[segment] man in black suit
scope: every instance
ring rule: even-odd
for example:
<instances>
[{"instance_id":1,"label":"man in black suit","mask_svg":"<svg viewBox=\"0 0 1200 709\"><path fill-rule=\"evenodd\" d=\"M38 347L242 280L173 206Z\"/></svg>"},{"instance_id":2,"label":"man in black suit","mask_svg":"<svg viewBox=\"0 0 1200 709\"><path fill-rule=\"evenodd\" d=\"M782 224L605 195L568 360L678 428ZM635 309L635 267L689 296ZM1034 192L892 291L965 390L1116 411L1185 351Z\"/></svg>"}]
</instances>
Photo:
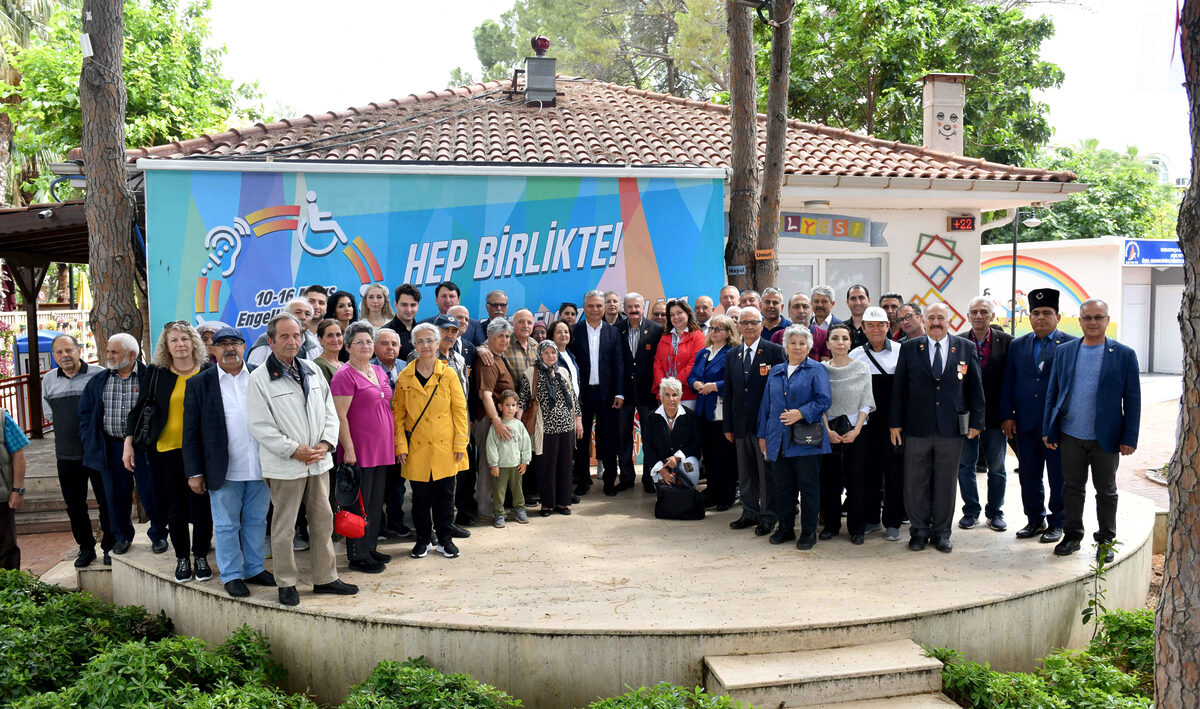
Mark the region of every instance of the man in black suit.
<instances>
[{"instance_id":1,"label":"man in black suit","mask_svg":"<svg viewBox=\"0 0 1200 709\"><path fill-rule=\"evenodd\" d=\"M424 323L435 324L438 315L450 315L457 317L449 311L461 303L461 290L453 281L445 281L435 287L435 299L439 313L420 321ZM471 345L473 349L486 341L486 334L480 322L472 320L468 317L466 323L459 336L459 342ZM455 350L462 354L462 350Z\"/></svg>"},{"instance_id":2,"label":"man in black suit","mask_svg":"<svg viewBox=\"0 0 1200 709\"><path fill-rule=\"evenodd\" d=\"M624 386L625 404L618 412L618 459L622 479L632 479L636 476L633 461L633 435L635 410L643 428L659 404L652 392L654 359L663 334L662 326L643 317L644 299L639 293L627 293L624 299L624 312L626 319L617 326L621 336L624 365ZM642 483L646 492L655 493L655 487L649 475L643 470Z\"/></svg>"},{"instance_id":3,"label":"man in black suit","mask_svg":"<svg viewBox=\"0 0 1200 709\"><path fill-rule=\"evenodd\" d=\"M618 486L617 444L618 414L624 403L624 362L620 332L604 320L604 297L600 291L591 290L584 297L585 320L576 324L570 349L579 369L580 385L580 403L583 425L583 434L577 445L574 461L575 494L580 495L586 494L590 485L590 464L591 432L594 422L596 430L596 454L603 467L604 495L615 496L619 491L632 488L634 484L633 472L627 479L623 476Z\"/></svg>"},{"instance_id":4,"label":"man in black suit","mask_svg":"<svg viewBox=\"0 0 1200 709\"><path fill-rule=\"evenodd\" d=\"M1005 453L1007 439L1001 427L1000 403L1009 348L1012 341L1012 336L993 326L994 306L990 297L978 296L968 304L968 319L971 326L965 337L975 345L981 367L981 374L985 398L985 427L977 438L965 441L960 462L959 483L963 500L963 516L958 523L960 528L969 529L975 526L982 511L988 527L1000 533L1007 529L1003 508L1006 486ZM975 467L981 452L987 469L987 496L986 507L981 508Z\"/></svg>"},{"instance_id":5,"label":"man in black suit","mask_svg":"<svg viewBox=\"0 0 1200 709\"><path fill-rule=\"evenodd\" d=\"M783 348L762 337L762 315L756 307L747 306L739 313L739 328L744 345L727 355L723 423L725 437L735 444L739 476L739 485L743 515L729 525L733 530L755 525L755 534L759 536L770 534L776 522L773 501L774 482L769 466L760 449L757 425L759 406L771 367L787 361Z\"/></svg>"},{"instance_id":6,"label":"man in black suit","mask_svg":"<svg viewBox=\"0 0 1200 709\"><path fill-rule=\"evenodd\" d=\"M211 502L214 531L214 542L221 579L228 594L234 597L249 596L247 582L268 586L276 586L274 576L264 568L266 521L270 500L269 492L262 478L257 441L250 435L246 413L246 388L249 381L249 366L244 364L245 340L235 328L224 327L214 335L213 344L218 366L205 369L189 380L185 389L182 455L189 486L197 494L208 493Z\"/></svg>"},{"instance_id":7,"label":"man in black suit","mask_svg":"<svg viewBox=\"0 0 1200 709\"><path fill-rule=\"evenodd\" d=\"M950 308L941 302L928 307L925 316L927 334L905 342L901 347L895 371L890 415L890 437L893 445L904 445L904 499L911 526L909 548L915 551L923 550L931 539L939 551L949 553L953 547L950 541L951 525L957 493L957 479L964 437L974 440L985 426L984 396L977 353L974 345L966 339L949 334Z\"/></svg>"}]
</instances>

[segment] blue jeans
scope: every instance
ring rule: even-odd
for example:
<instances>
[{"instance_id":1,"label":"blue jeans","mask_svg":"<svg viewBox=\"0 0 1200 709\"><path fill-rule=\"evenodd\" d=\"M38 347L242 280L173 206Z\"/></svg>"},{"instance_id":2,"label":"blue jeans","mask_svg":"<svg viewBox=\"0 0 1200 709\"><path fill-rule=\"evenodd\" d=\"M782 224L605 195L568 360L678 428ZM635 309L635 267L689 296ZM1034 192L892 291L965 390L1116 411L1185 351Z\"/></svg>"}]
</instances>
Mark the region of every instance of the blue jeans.
<instances>
[{"instance_id":1,"label":"blue jeans","mask_svg":"<svg viewBox=\"0 0 1200 709\"><path fill-rule=\"evenodd\" d=\"M209 491L213 524L215 553L222 583L254 577L264 570L265 551L266 519L270 498L268 488L262 480L250 481L227 481L218 489Z\"/></svg>"},{"instance_id":2,"label":"blue jeans","mask_svg":"<svg viewBox=\"0 0 1200 709\"><path fill-rule=\"evenodd\" d=\"M985 515L987 519L1002 515L1006 483L1005 458L1006 438L1002 430L995 428L985 428L976 439L964 439L959 470L959 485L964 505L962 509L964 515L979 518L981 510L976 475L976 463L982 446L983 455L987 469L987 501Z\"/></svg>"},{"instance_id":3,"label":"blue jeans","mask_svg":"<svg viewBox=\"0 0 1200 709\"><path fill-rule=\"evenodd\" d=\"M148 536L153 541L165 540L167 536L166 511L165 506L160 506L155 498L148 458L145 453L135 453L135 470L132 475L124 466L122 460L124 439L105 436L106 470L102 471L103 488L109 507L109 516L112 521L112 529L116 539L132 542L134 537L134 528L131 520L133 487L135 478L137 483L137 491L150 522Z\"/></svg>"}]
</instances>

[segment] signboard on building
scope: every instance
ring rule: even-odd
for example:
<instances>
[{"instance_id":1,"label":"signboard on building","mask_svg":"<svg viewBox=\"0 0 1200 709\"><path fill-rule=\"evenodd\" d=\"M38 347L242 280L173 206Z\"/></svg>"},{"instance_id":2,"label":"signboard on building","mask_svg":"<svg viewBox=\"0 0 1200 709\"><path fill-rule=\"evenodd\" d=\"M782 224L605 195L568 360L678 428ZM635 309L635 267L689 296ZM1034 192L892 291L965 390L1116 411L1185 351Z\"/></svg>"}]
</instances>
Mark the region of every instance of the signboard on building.
<instances>
[{"instance_id":1,"label":"signboard on building","mask_svg":"<svg viewBox=\"0 0 1200 709\"><path fill-rule=\"evenodd\" d=\"M366 286L379 283L391 290L407 281L423 291L419 319L436 313L434 287L445 280L454 280L473 316L482 316L486 292L502 288L509 296L510 312L520 307L553 312L563 300L578 302L588 289L638 291L649 297L715 294L724 281L722 170L611 170L413 166L214 163L141 161L146 172L150 308L153 329L172 319L219 320L253 333L262 331L270 317L311 283L352 291L358 301Z\"/></svg>"},{"instance_id":2,"label":"signboard on building","mask_svg":"<svg viewBox=\"0 0 1200 709\"><path fill-rule=\"evenodd\" d=\"M1124 256L1124 266L1183 266L1185 262L1182 251L1177 241L1171 240L1147 239L1125 239Z\"/></svg>"}]
</instances>

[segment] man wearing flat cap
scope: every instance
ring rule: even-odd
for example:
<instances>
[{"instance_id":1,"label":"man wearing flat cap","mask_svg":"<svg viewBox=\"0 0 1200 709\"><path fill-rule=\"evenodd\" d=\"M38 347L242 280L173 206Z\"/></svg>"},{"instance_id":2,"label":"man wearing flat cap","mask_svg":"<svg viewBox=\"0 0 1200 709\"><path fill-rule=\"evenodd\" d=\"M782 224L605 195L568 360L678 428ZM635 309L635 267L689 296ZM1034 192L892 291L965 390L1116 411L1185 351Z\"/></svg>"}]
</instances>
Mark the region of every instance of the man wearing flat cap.
<instances>
[{"instance_id":1,"label":"man wearing flat cap","mask_svg":"<svg viewBox=\"0 0 1200 709\"><path fill-rule=\"evenodd\" d=\"M1005 367L1004 382L1001 392L999 416L1004 434L1016 442L1023 509L1028 523L1016 533L1018 539L1038 538L1043 543L1056 543L1061 540L1064 521L1063 490L1063 474L1059 452L1046 448L1041 439L1047 389L1056 351L1059 346L1076 338L1057 329L1059 321L1059 290L1043 287L1029 292L1029 318L1033 331L1016 338L1011 343ZM1047 477L1043 486L1043 471Z\"/></svg>"},{"instance_id":2,"label":"man wearing flat cap","mask_svg":"<svg viewBox=\"0 0 1200 709\"><path fill-rule=\"evenodd\" d=\"M250 366L244 362L245 341L239 330L226 326L215 332L211 342L218 366L205 369L188 381L184 397L184 429L182 450L185 470L190 488L199 495L208 492L211 502L214 530L214 544L222 582L228 594L235 597L249 596L248 583L275 587L274 576L264 568L266 520L270 497L262 476L257 441L251 436L247 420L246 395Z\"/></svg>"}]
</instances>

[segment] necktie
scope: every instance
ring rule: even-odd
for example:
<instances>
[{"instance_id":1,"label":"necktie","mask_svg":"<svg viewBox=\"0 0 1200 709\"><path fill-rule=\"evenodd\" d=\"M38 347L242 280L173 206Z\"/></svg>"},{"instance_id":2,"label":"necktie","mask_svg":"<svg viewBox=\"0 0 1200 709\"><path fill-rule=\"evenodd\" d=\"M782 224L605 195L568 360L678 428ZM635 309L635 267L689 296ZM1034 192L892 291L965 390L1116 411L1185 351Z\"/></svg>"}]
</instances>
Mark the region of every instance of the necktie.
<instances>
[{"instance_id":1,"label":"necktie","mask_svg":"<svg viewBox=\"0 0 1200 709\"><path fill-rule=\"evenodd\" d=\"M751 367L752 356L752 352L748 346L744 351L743 360L743 364L744 374L748 377L750 373Z\"/></svg>"},{"instance_id":2,"label":"necktie","mask_svg":"<svg viewBox=\"0 0 1200 709\"><path fill-rule=\"evenodd\" d=\"M940 380L943 374L944 366L941 349L941 343L935 343L934 359L933 357L932 367L935 378Z\"/></svg>"}]
</instances>

